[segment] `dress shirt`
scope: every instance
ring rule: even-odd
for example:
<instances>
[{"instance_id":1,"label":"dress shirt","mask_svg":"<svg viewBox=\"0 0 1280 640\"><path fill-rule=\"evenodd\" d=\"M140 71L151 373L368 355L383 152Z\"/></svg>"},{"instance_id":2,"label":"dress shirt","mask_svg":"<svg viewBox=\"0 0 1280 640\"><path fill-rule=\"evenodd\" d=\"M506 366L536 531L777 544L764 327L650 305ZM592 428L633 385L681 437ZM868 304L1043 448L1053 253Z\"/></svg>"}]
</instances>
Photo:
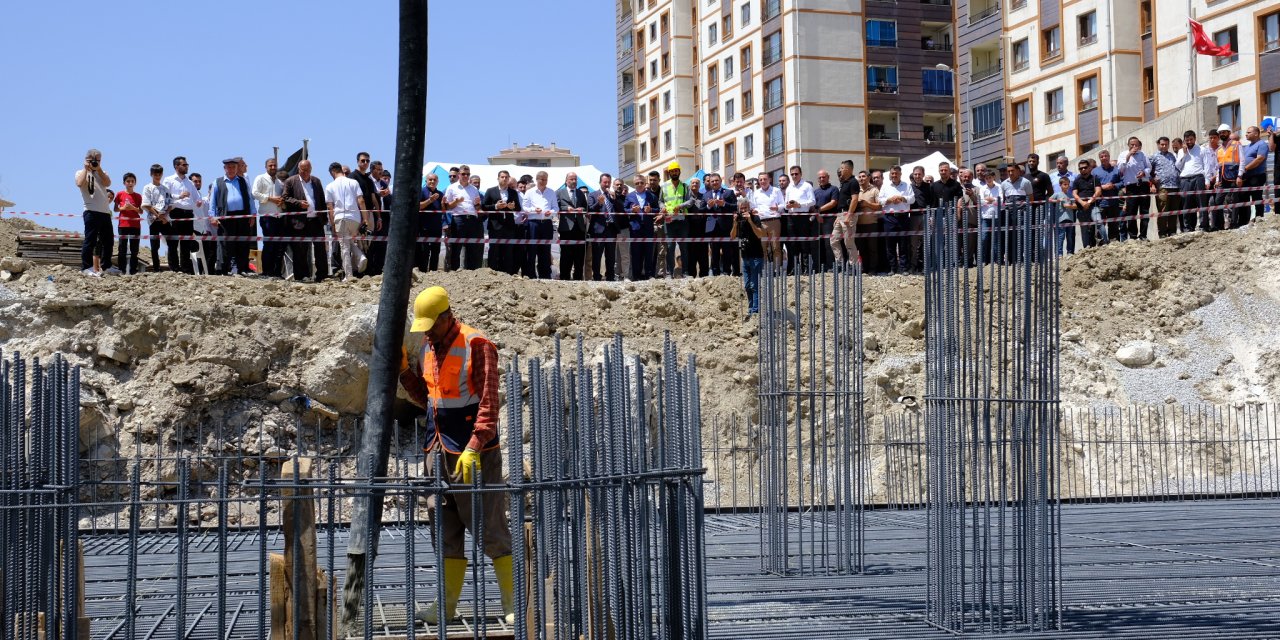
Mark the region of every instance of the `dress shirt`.
<instances>
[{"instance_id":1,"label":"dress shirt","mask_svg":"<svg viewBox=\"0 0 1280 640\"><path fill-rule=\"evenodd\" d=\"M222 184L227 188L226 205L226 211L218 209L218 181L214 181L209 197L208 209L210 217L218 217L242 212L245 214L254 212L253 201L245 202L239 189L235 184L235 180L227 180L224 176Z\"/></svg>"},{"instance_id":2,"label":"dress shirt","mask_svg":"<svg viewBox=\"0 0 1280 640\"><path fill-rule=\"evenodd\" d=\"M1205 155L1209 155L1198 145L1183 149L1177 156L1176 165L1179 170L1179 178L1188 178L1200 175L1204 175L1205 165Z\"/></svg>"},{"instance_id":3,"label":"dress shirt","mask_svg":"<svg viewBox=\"0 0 1280 640\"><path fill-rule=\"evenodd\" d=\"M171 197L171 206L176 209L184 209L193 210L195 207L195 201L198 197L198 192L189 178L180 178L175 174L166 178L162 181L162 185L168 189ZM179 197L184 191L189 195L185 198Z\"/></svg>"},{"instance_id":4,"label":"dress shirt","mask_svg":"<svg viewBox=\"0 0 1280 640\"><path fill-rule=\"evenodd\" d=\"M762 220L779 219L785 204L784 196L781 189L771 185L768 189L756 189L748 192L748 200L752 211Z\"/></svg>"},{"instance_id":5,"label":"dress shirt","mask_svg":"<svg viewBox=\"0 0 1280 640\"><path fill-rule=\"evenodd\" d=\"M270 198L283 195L284 187L283 182L266 173L255 177L252 190L252 197L257 201L259 214L277 217L282 213L280 207L268 199Z\"/></svg>"},{"instance_id":6,"label":"dress shirt","mask_svg":"<svg viewBox=\"0 0 1280 640\"><path fill-rule=\"evenodd\" d=\"M1141 151L1131 154L1127 151L1120 157L1119 164L1123 171L1123 185L1128 186L1133 185L1139 182L1138 173L1144 173L1141 181L1145 182L1151 178L1151 165L1149 160L1145 153Z\"/></svg>"},{"instance_id":7,"label":"dress shirt","mask_svg":"<svg viewBox=\"0 0 1280 640\"><path fill-rule=\"evenodd\" d=\"M1158 188L1171 189L1175 190L1179 189L1179 172L1175 155L1171 152L1166 152L1154 154L1149 159L1152 170L1151 178L1156 184Z\"/></svg>"},{"instance_id":8,"label":"dress shirt","mask_svg":"<svg viewBox=\"0 0 1280 640\"><path fill-rule=\"evenodd\" d=\"M548 187L540 190L535 186L526 189L522 203L522 209L527 215L529 220L554 220L554 214L559 211L556 192ZM536 212L540 209L541 213Z\"/></svg>"},{"instance_id":9,"label":"dress shirt","mask_svg":"<svg viewBox=\"0 0 1280 640\"><path fill-rule=\"evenodd\" d=\"M1065 176L1068 180L1068 189L1070 189L1070 185L1074 183L1078 175L1071 171L1061 172L1055 171L1050 174L1053 184L1055 196L1059 196L1070 195L1063 192L1059 180ZM1150 178L1149 166L1148 162L1148 173L1147 177ZM1147 162L1144 155L1144 163Z\"/></svg>"},{"instance_id":10,"label":"dress shirt","mask_svg":"<svg viewBox=\"0 0 1280 640\"><path fill-rule=\"evenodd\" d=\"M216 228L210 225L209 214L211 199L206 196L206 199L198 201L193 211L193 229L196 233L205 234L216 233ZM212 193L213 188L211 185L208 190Z\"/></svg>"},{"instance_id":11,"label":"dress shirt","mask_svg":"<svg viewBox=\"0 0 1280 640\"><path fill-rule=\"evenodd\" d=\"M1204 168L1203 173L1207 185L1214 183L1219 178L1218 150L1210 147L1208 142L1202 146L1202 160Z\"/></svg>"},{"instance_id":12,"label":"dress shirt","mask_svg":"<svg viewBox=\"0 0 1280 640\"><path fill-rule=\"evenodd\" d=\"M446 190L444 197L446 205L457 200L462 200L448 212L455 216L477 216L475 202L480 196L478 190L468 183L464 185L460 183L451 184Z\"/></svg>"},{"instance_id":13,"label":"dress shirt","mask_svg":"<svg viewBox=\"0 0 1280 640\"><path fill-rule=\"evenodd\" d=\"M359 183L353 179L339 174L325 189L326 200L333 208L333 221L345 220L362 222L361 204L363 199Z\"/></svg>"},{"instance_id":14,"label":"dress shirt","mask_svg":"<svg viewBox=\"0 0 1280 640\"><path fill-rule=\"evenodd\" d=\"M905 181L895 184L890 180L886 180L879 189L878 200L882 207L885 214L899 213L908 211L916 202L914 185ZM907 201L903 202L889 203L888 200L896 196L902 196Z\"/></svg>"},{"instance_id":15,"label":"dress shirt","mask_svg":"<svg viewBox=\"0 0 1280 640\"><path fill-rule=\"evenodd\" d=\"M978 188L978 193L980 200L980 214L983 219L993 220L997 218L999 210L1004 198L1003 183L996 183L988 184L984 183Z\"/></svg>"},{"instance_id":16,"label":"dress shirt","mask_svg":"<svg viewBox=\"0 0 1280 640\"><path fill-rule=\"evenodd\" d=\"M788 203L795 201L799 207L793 208L788 208L788 212L793 213L803 213L810 212L813 208L816 201L812 184L807 181L802 180L787 187L785 194L785 202Z\"/></svg>"},{"instance_id":17,"label":"dress shirt","mask_svg":"<svg viewBox=\"0 0 1280 640\"><path fill-rule=\"evenodd\" d=\"M308 218L315 218L317 214L315 206L316 198L315 199L314 187L311 181L303 181L303 187L307 202L307 209L306 214Z\"/></svg>"}]
</instances>

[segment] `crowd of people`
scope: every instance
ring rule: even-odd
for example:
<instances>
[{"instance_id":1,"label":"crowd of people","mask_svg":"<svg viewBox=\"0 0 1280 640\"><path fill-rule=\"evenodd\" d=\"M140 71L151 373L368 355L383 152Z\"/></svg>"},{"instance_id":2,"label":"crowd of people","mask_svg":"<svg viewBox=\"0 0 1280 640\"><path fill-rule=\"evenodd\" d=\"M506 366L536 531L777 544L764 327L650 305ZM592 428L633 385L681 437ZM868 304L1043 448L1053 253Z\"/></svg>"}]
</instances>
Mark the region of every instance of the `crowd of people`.
<instances>
[{"instance_id":1,"label":"crowd of people","mask_svg":"<svg viewBox=\"0 0 1280 640\"><path fill-rule=\"evenodd\" d=\"M582 185L573 172L557 190L549 187L547 171L517 177L499 171L498 184L486 190L467 165L450 168L447 186L428 173L419 193L414 264L419 271L477 269L484 265L509 274L548 280L555 269L562 280L612 280L727 275L743 277L752 312L756 311L758 278L764 266L826 270L859 258L867 274L921 272L926 211L942 206L954 207L972 260L1010 261L1016 249L1005 230L1027 216L1057 226L1057 252L1075 253L1078 235L1083 247L1148 237L1148 222L1154 217L1157 236L1242 227L1265 212L1263 196L1267 157L1278 154L1276 124L1270 119L1239 134L1223 124L1200 145L1195 131L1156 140L1157 152L1143 152L1143 142L1134 136L1116 159L1103 150L1095 160L1055 158L1053 169L1042 172L1038 154L996 167L955 168L944 161L933 178L918 166L904 177L902 167L856 171L848 159L839 165L835 178L821 169L811 183L797 165L776 177L765 171L751 179L739 172L726 178L714 172L685 182L679 163L635 177L632 186L603 173L597 186ZM136 273L141 220L147 219L152 255L158 257L161 237L168 246L168 268L188 273L248 274L316 281L338 274L345 279L381 273L385 260L385 236L393 197L390 173L364 152L357 154L355 169L332 162L327 186L313 174L309 159L301 162L292 176L268 158L262 173L249 182L246 162L237 156L223 161L224 174L207 184L178 156L168 177L159 163L150 167L150 182L139 192L134 174L124 174L124 191L113 193L98 150L90 150L75 179L85 203L82 261L85 274ZM112 210L119 214L118 266L112 266ZM260 267L250 264L250 253L257 245L258 224L264 237Z\"/></svg>"}]
</instances>

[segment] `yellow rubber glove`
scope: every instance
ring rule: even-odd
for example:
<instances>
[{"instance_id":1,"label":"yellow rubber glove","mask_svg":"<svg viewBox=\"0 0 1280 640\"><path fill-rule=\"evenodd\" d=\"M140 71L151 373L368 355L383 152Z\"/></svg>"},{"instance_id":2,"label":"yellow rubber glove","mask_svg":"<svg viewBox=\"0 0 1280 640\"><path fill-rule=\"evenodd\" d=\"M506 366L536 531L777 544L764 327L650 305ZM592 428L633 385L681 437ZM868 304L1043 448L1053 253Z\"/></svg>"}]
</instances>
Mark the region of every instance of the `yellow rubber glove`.
<instances>
[{"instance_id":1,"label":"yellow rubber glove","mask_svg":"<svg viewBox=\"0 0 1280 640\"><path fill-rule=\"evenodd\" d=\"M464 484L473 484L474 474L481 473L481 465L480 452L468 447L464 451L459 457L453 475L457 478Z\"/></svg>"}]
</instances>

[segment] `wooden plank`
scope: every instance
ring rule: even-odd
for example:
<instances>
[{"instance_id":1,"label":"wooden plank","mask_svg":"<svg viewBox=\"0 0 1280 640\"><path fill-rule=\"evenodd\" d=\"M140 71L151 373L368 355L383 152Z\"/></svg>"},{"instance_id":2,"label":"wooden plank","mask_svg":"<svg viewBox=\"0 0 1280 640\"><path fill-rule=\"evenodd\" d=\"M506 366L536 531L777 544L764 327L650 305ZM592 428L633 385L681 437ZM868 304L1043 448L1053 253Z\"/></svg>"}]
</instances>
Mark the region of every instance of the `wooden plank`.
<instances>
[{"instance_id":1,"label":"wooden plank","mask_svg":"<svg viewBox=\"0 0 1280 640\"><path fill-rule=\"evenodd\" d=\"M287 640L318 640L322 634L318 623L316 596L318 592L315 517L313 490L307 489L282 488L282 522L285 541L284 550L284 567L290 579L290 588L294 583L295 574L300 566L301 576L297 576L300 587L296 594L291 587L288 591L292 597L307 594L296 604L291 600L288 604L290 616L296 609L299 616L299 638L288 637ZM295 460L297 469L296 480L304 480L312 477L312 460L308 458L296 458L282 463L281 479L285 481L295 480ZM302 557L295 559L295 547L300 551ZM294 626L291 622L287 628L291 636Z\"/></svg>"},{"instance_id":2,"label":"wooden plank","mask_svg":"<svg viewBox=\"0 0 1280 640\"><path fill-rule=\"evenodd\" d=\"M286 640L285 630L288 625L289 582L286 578L284 555L272 553L269 558L270 621L271 620L270 640Z\"/></svg>"}]
</instances>

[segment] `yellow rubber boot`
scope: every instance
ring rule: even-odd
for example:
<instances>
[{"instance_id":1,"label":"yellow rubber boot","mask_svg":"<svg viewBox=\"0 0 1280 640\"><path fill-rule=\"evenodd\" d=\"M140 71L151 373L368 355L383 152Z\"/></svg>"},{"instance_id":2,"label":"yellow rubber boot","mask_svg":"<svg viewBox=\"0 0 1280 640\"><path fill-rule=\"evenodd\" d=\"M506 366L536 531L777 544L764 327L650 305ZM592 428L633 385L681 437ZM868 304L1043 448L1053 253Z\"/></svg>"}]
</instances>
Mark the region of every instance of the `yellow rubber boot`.
<instances>
[{"instance_id":1,"label":"yellow rubber boot","mask_svg":"<svg viewBox=\"0 0 1280 640\"><path fill-rule=\"evenodd\" d=\"M508 625L514 626L515 618L513 594L513 575L512 558L509 554L492 560L500 595L503 611L505 615L505 620Z\"/></svg>"},{"instance_id":2,"label":"yellow rubber boot","mask_svg":"<svg viewBox=\"0 0 1280 640\"><path fill-rule=\"evenodd\" d=\"M453 620L456 616L458 602L460 598L466 573L468 562L466 558L444 558L443 576L445 591L445 612L447 620ZM436 626L439 622L439 603L433 603L426 609L418 611L416 616L419 621L429 626Z\"/></svg>"}]
</instances>

